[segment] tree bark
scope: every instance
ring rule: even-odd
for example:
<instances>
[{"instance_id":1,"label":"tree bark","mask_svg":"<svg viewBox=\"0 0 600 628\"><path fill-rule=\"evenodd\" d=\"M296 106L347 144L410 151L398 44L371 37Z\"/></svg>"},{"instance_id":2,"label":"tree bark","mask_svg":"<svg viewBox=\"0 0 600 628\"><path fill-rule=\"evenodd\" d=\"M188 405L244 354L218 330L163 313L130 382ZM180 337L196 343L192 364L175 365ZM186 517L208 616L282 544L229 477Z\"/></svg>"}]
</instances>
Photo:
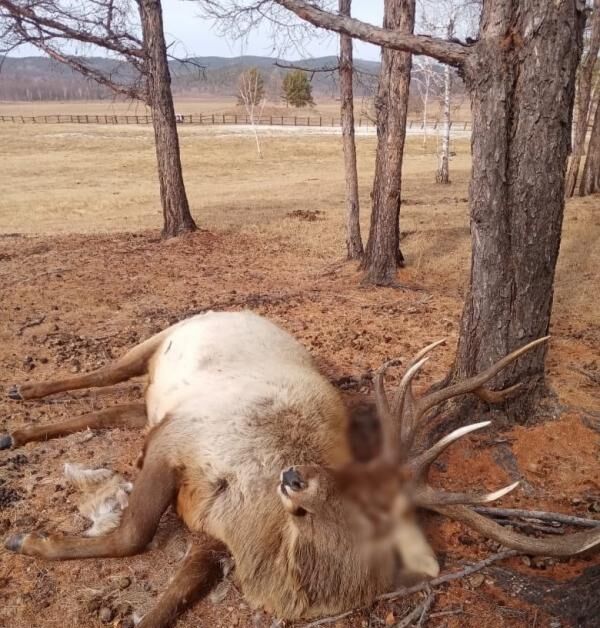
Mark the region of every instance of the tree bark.
<instances>
[{"instance_id":1,"label":"tree bark","mask_svg":"<svg viewBox=\"0 0 600 628\"><path fill-rule=\"evenodd\" d=\"M580 196L585 196L600 191L600 89L596 103L596 107L593 124L588 145L586 158L580 184L579 192Z\"/></svg>"},{"instance_id":2,"label":"tree bark","mask_svg":"<svg viewBox=\"0 0 600 628\"><path fill-rule=\"evenodd\" d=\"M342 136L344 157L346 196L346 242L347 256L348 260L359 259L363 256L363 247L360 226L360 213L355 134L353 88L353 45L352 38L346 35L340 35L340 53L339 66ZM341 15L349 16L351 11L351 0L339 0L339 11Z\"/></svg>"},{"instance_id":3,"label":"tree bark","mask_svg":"<svg viewBox=\"0 0 600 628\"><path fill-rule=\"evenodd\" d=\"M570 198L574 194L579 173L581 159L584 153L585 142L589 123L592 113L591 98L593 75L600 47L600 0L595 0L591 21L591 30L589 48L581 63L578 79L577 88L578 95L576 103L576 122L572 154L566 181L566 196Z\"/></svg>"},{"instance_id":4,"label":"tree bark","mask_svg":"<svg viewBox=\"0 0 600 628\"><path fill-rule=\"evenodd\" d=\"M472 98L473 124L472 142L473 168L470 195L472 253L470 284L462 316L457 353L450 379L458 380L481 371L512 350L548 333L553 297L553 287L563 219L565 171L570 145L570 134L576 72L581 53L584 16L575 1L551 2L544 0L491 0L484 3L480 38L476 53L465 66L465 79ZM502 388L520 382L525 392L543 392L546 347L542 347L525 355L497 376L494 387ZM506 404L504 409L513 421L526 421L537 395L522 394Z\"/></svg>"},{"instance_id":5,"label":"tree bark","mask_svg":"<svg viewBox=\"0 0 600 628\"><path fill-rule=\"evenodd\" d=\"M362 266L365 271L364 282L379 285L387 285L394 282L397 268L405 263L399 245L399 225L402 164L406 127L412 58L412 54L386 48L382 52L382 58L379 85L375 103L377 118L377 145L375 171L372 195L372 210L369 237ZM395 30L401 33L413 34L415 19L415 0L384 0L384 28Z\"/></svg>"},{"instance_id":6,"label":"tree bark","mask_svg":"<svg viewBox=\"0 0 600 628\"><path fill-rule=\"evenodd\" d=\"M139 0L138 4L142 28L145 52L147 101L151 108L155 140L161 201L164 219L162 238L174 237L198 229L191 215L183 179L178 136L171 86L171 79L168 63L162 16L161 0Z\"/></svg>"}]
</instances>

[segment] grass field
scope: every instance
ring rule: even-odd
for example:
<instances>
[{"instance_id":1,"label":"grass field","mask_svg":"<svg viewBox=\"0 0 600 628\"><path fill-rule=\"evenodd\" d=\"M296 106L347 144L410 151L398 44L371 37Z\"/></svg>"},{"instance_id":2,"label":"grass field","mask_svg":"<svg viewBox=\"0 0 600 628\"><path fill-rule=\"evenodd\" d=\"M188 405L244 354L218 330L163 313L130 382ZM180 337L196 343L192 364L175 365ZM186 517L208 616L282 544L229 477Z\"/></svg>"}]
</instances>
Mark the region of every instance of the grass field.
<instances>
[{"instance_id":1,"label":"grass field","mask_svg":"<svg viewBox=\"0 0 600 628\"><path fill-rule=\"evenodd\" d=\"M22 115L26 116L66 114L111 115L123 114L134 115L150 114L150 110L142 103L137 101L125 101L120 100L90 101L42 102L0 101L0 115ZM221 97L185 98L175 99L175 108L177 113L186 114L219 114L244 110L237 106L236 98L233 94L231 97ZM334 100L317 101L316 106L299 109L289 109L290 113L294 111L299 115L324 116L339 116L340 104ZM265 110L286 111L286 107L280 103L266 103ZM356 101L357 112L362 107L362 101Z\"/></svg>"},{"instance_id":2,"label":"grass field","mask_svg":"<svg viewBox=\"0 0 600 628\"><path fill-rule=\"evenodd\" d=\"M0 432L32 423L58 421L88 411L139 398L142 386L137 382L24 403L10 402L4 394L11 383L91 370L109 362L144 337L196 310L250 308L279 322L309 348L330 378L358 382L352 398L371 392L361 377L393 356L407 357L436 338L449 337L426 368L418 389L442 378L452 361L469 270L468 180L471 166L467 140L454 141L450 186L435 185L434 140L424 152L419 138L409 138L405 159L401 216L402 248L408 266L398 274L402 288L363 288L356 265L343 262L344 181L340 136L307 133L263 135L263 160L257 158L253 137L212 128L180 127L184 176L193 213L201 232L166 242L158 240L161 218L151 127L0 124L0 258L2 282L0 329ZM598 390L600 334L597 299L600 288L600 221L597 196L568 201L557 276L548 373L561 410L538 423L523 417L524 425L463 440L447 452L433 471L434 483L455 490L490 490L521 478L529 492L519 489L503 500L501 505L562 511L594 518L600 494L597 438L600 397ZM149 552L125 559L46 563L0 553L0 626L16 628L100 627L99 608L111 608L115 628L152 606L182 558L190 536L169 512ZM113 468L132 481L137 473L134 463L143 441L141 433L110 429L103 433L79 434L0 453L0 534L33 529L79 533L86 527L75 506L77 496L64 482L62 466L66 461ZM494 571L485 572L484 581L465 580L438 588L432 613L446 613L435 627L462 628L573 625L585 610L590 585L574 580L598 562L594 556L525 565L518 557L502 563L504 573L514 574L513 589ZM266 613L249 608L234 585L222 601L206 601L186 613L177 628L270 628L274 621ZM493 551L487 542L458 525L429 516L425 526L447 572L465 559L477 561ZM381 626L402 619L418 599L378 604L334 624L338 628ZM358 136L363 235L367 234L375 144L374 136ZM528 592L548 590L549 584L574 583L536 607L525 601ZM79 111L74 104L72 113L95 113L93 106ZM123 590L117 585L126 575L130 584ZM52 113L46 104L38 113Z\"/></svg>"}]
</instances>

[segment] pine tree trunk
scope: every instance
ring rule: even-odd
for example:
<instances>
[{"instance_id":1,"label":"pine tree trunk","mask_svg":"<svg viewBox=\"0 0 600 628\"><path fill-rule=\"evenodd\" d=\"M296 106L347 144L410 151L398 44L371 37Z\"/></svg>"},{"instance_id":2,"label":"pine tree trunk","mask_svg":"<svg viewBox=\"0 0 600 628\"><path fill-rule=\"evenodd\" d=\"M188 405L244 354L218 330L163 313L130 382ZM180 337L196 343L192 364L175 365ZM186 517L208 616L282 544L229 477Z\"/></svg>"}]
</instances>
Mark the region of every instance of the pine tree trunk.
<instances>
[{"instance_id":1,"label":"pine tree trunk","mask_svg":"<svg viewBox=\"0 0 600 628\"><path fill-rule=\"evenodd\" d=\"M341 116L344 159L346 194L346 246L348 259L360 259L363 254L363 247L360 226L360 213L354 119L353 80L353 47L352 38L346 35L340 35L340 44L339 74L340 82ZM339 0L339 14L348 16L351 14L351 0Z\"/></svg>"},{"instance_id":2,"label":"pine tree trunk","mask_svg":"<svg viewBox=\"0 0 600 628\"><path fill-rule=\"evenodd\" d=\"M444 71L444 110L443 117L444 123L442 141L442 147L439 159L439 166L436 175L436 182L443 184L450 184L449 173L449 155L450 139L451 117L451 72L450 67L446 65Z\"/></svg>"},{"instance_id":3,"label":"pine tree trunk","mask_svg":"<svg viewBox=\"0 0 600 628\"><path fill-rule=\"evenodd\" d=\"M588 145L586 158L581 178L579 192L580 196L586 196L600 191L600 92L599 90L593 124Z\"/></svg>"},{"instance_id":4,"label":"pine tree trunk","mask_svg":"<svg viewBox=\"0 0 600 628\"><path fill-rule=\"evenodd\" d=\"M382 52L382 59L379 85L375 103L377 115L377 146L375 172L372 195L372 210L369 237L362 266L365 271L364 282L378 285L387 285L394 282L397 268L405 263L399 245L399 227L402 163L405 138L412 58L412 54L385 48ZM384 27L407 33L413 33L415 20L415 0L384 0Z\"/></svg>"},{"instance_id":5,"label":"pine tree trunk","mask_svg":"<svg viewBox=\"0 0 600 628\"><path fill-rule=\"evenodd\" d=\"M588 127L592 114L591 92L592 92L593 75L600 47L600 0L595 0L591 21L591 30L589 48L582 61L579 73L577 88L576 113L577 111L572 153L566 183L566 196L570 198L574 194L579 173L581 159L584 153L585 143Z\"/></svg>"},{"instance_id":6,"label":"pine tree trunk","mask_svg":"<svg viewBox=\"0 0 600 628\"><path fill-rule=\"evenodd\" d=\"M198 229L191 215L183 179L178 136L171 86L171 81L164 35L161 4L159 0L139 0L138 4L143 34L144 47L146 52L147 102L151 108L155 140L161 201L164 219L162 238L174 237Z\"/></svg>"},{"instance_id":7,"label":"pine tree trunk","mask_svg":"<svg viewBox=\"0 0 600 628\"><path fill-rule=\"evenodd\" d=\"M457 380L481 371L514 349L548 333L553 297L553 287L563 219L565 171L570 145L570 134L576 72L581 52L584 18L575 1L551 2L544 0L490 0L484 4L480 42L465 68L465 79L472 98L473 124L472 143L473 169L470 193L472 256L470 284L463 312L456 359L450 379ZM525 356L497 376L493 387L502 388L519 382L523 384L525 393L506 403L504 410L512 421L527 421L537 393L544 392L544 363L546 348L542 347Z\"/></svg>"}]
</instances>

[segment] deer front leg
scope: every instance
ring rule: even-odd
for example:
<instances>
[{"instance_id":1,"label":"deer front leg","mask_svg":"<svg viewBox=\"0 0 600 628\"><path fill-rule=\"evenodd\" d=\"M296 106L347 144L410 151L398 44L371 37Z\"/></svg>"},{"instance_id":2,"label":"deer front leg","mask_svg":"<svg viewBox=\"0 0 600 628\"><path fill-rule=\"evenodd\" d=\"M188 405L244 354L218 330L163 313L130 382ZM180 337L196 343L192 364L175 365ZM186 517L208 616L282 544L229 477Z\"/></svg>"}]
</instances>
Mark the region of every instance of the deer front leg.
<instances>
[{"instance_id":1,"label":"deer front leg","mask_svg":"<svg viewBox=\"0 0 600 628\"><path fill-rule=\"evenodd\" d=\"M16 534L6 539L5 546L8 550L29 556L51 560L66 560L82 558L116 557L129 556L141 553L153 538L161 517L174 498L177 490L177 475L175 470L169 467L163 456L157 456L155 449L146 457L146 462L135 483L120 525L117 529L105 536L89 538L38 534Z\"/></svg>"},{"instance_id":2,"label":"deer front leg","mask_svg":"<svg viewBox=\"0 0 600 628\"><path fill-rule=\"evenodd\" d=\"M43 441L67 435L87 429L103 429L116 427L129 428L143 428L147 421L145 403L139 402L107 408L97 412L88 413L63 422L22 428L0 436L0 449L16 448L30 442Z\"/></svg>"},{"instance_id":3,"label":"deer front leg","mask_svg":"<svg viewBox=\"0 0 600 628\"><path fill-rule=\"evenodd\" d=\"M179 570L159 599L158 603L143 617L137 628L166 628L187 608L209 593L223 576L222 560L226 555L226 548L222 543L208 536L203 536L199 543L193 545L188 552Z\"/></svg>"}]
</instances>

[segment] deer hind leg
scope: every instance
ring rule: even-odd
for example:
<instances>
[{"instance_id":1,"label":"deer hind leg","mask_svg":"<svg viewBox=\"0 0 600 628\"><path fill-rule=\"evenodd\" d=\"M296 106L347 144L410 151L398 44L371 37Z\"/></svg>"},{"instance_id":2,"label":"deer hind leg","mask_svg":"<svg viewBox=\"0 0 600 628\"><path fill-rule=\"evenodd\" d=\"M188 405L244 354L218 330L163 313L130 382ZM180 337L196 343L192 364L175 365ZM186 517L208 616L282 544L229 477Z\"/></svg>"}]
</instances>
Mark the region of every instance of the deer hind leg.
<instances>
[{"instance_id":1,"label":"deer hind leg","mask_svg":"<svg viewBox=\"0 0 600 628\"><path fill-rule=\"evenodd\" d=\"M128 428L143 428L147 421L145 404L141 402L121 405L82 415L63 422L22 428L0 436L0 449L16 448L30 442L43 441L67 435L87 429L101 429L117 427Z\"/></svg>"},{"instance_id":2,"label":"deer hind leg","mask_svg":"<svg viewBox=\"0 0 600 628\"><path fill-rule=\"evenodd\" d=\"M67 378L38 383L28 383L12 386L7 395L12 399L17 400L40 398L55 393L84 388L109 386L146 373L149 361L160 344L169 333L170 328L150 338L132 349L113 363L90 373Z\"/></svg>"},{"instance_id":3,"label":"deer hind leg","mask_svg":"<svg viewBox=\"0 0 600 628\"><path fill-rule=\"evenodd\" d=\"M119 527L108 535L97 537L77 537L39 534L35 533L13 535L6 540L5 546L8 550L25 555L52 560L66 560L82 558L116 557L129 556L141 553L153 538L162 515L174 499L177 488L177 473L153 447L147 457L146 462L135 483Z\"/></svg>"},{"instance_id":4,"label":"deer hind leg","mask_svg":"<svg viewBox=\"0 0 600 628\"><path fill-rule=\"evenodd\" d=\"M165 628L171 625L178 615L210 592L223 576L223 559L226 555L226 548L222 543L208 536L203 536L199 543L195 543L188 552L179 570L159 599L157 604L142 619L136 628Z\"/></svg>"}]
</instances>

